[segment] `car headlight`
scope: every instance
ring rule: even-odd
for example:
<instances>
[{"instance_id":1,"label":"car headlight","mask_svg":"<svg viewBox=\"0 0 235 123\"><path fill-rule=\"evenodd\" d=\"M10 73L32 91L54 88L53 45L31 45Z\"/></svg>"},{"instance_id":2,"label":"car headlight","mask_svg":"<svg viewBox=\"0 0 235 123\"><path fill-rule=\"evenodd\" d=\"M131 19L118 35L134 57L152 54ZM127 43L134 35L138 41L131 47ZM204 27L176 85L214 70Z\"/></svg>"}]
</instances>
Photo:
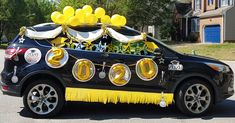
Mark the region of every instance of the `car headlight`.
<instances>
[{"instance_id":1,"label":"car headlight","mask_svg":"<svg viewBox=\"0 0 235 123\"><path fill-rule=\"evenodd\" d=\"M206 65L207 65L214 70L220 72L224 72L225 73L230 72L230 68L228 66L220 64L212 63L206 63Z\"/></svg>"}]
</instances>

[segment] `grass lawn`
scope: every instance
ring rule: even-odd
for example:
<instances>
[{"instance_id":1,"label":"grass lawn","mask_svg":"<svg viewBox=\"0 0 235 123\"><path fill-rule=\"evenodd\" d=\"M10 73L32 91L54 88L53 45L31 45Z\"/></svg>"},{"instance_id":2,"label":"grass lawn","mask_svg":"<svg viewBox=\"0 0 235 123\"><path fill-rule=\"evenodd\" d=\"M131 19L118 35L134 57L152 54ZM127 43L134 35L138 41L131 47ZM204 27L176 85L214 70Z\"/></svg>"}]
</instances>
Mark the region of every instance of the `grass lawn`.
<instances>
[{"instance_id":1,"label":"grass lawn","mask_svg":"<svg viewBox=\"0 0 235 123\"><path fill-rule=\"evenodd\" d=\"M211 57L217 59L224 60L235 61L235 43L231 43L217 44L195 44L191 43L189 44L181 44L169 45L171 46L177 51L183 53L192 54L192 50L195 50L196 54L199 55Z\"/></svg>"}]
</instances>

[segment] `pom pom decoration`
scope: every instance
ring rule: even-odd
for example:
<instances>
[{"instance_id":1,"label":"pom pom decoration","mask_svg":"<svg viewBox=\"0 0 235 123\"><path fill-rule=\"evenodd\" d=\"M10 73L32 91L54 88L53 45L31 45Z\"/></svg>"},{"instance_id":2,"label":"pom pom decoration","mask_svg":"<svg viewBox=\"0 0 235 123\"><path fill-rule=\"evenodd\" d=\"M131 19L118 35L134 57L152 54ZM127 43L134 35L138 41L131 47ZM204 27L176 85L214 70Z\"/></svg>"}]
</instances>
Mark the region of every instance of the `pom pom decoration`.
<instances>
[{"instance_id":1,"label":"pom pom decoration","mask_svg":"<svg viewBox=\"0 0 235 123\"><path fill-rule=\"evenodd\" d=\"M63 10L63 13L57 12L59 11L54 11L51 15L51 20L55 23L61 25L65 25L75 27L75 26L84 25L95 25L99 21L103 24L109 25L110 24L114 26L118 26L118 27L126 25L127 21L125 17L118 14L113 15L110 19L110 17L109 15L105 15L106 13L104 9L100 7L96 8L94 12L95 13L92 13L93 11L92 7L90 5L86 5L82 7L82 8L74 10L74 8L70 6L66 6Z\"/></svg>"}]
</instances>

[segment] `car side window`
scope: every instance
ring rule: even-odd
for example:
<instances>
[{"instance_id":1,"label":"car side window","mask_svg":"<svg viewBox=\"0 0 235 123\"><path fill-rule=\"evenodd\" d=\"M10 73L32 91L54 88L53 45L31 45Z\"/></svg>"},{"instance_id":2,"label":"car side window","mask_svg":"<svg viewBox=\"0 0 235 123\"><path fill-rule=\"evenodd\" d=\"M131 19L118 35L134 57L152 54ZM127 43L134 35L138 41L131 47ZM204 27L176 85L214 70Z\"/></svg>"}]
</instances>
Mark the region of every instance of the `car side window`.
<instances>
[{"instance_id":1,"label":"car side window","mask_svg":"<svg viewBox=\"0 0 235 123\"><path fill-rule=\"evenodd\" d=\"M148 51L146 45L144 41L141 41L133 43L122 43L114 39L111 39L110 45L109 43L106 51L110 53L124 54L135 55L152 55L154 54L150 54L152 53Z\"/></svg>"},{"instance_id":2,"label":"car side window","mask_svg":"<svg viewBox=\"0 0 235 123\"><path fill-rule=\"evenodd\" d=\"M153 49L160 48L152 41L147 40L137 41L132 41L124 43L116 39L118 38L114 38L109 35L104 35L94 41L88 42L90 41L84 42L80 42L64 34L60 34L59 36L54 39L50 41L37 42L41 44L41 45L52 46L60 47L68 49L78 50L96 52L103 52L115 54L137 55L145 56L149 56L154 55L153 51L155 50ZM142 35L142 34L136 31L130 29L124 28L116 28L115 31L123 35L132 37L134 36L138 36ZM97 28L82 28L82 27L77 30L84 32L88 32L93 31L99 29Z\"/></svg>"}]
</instances>

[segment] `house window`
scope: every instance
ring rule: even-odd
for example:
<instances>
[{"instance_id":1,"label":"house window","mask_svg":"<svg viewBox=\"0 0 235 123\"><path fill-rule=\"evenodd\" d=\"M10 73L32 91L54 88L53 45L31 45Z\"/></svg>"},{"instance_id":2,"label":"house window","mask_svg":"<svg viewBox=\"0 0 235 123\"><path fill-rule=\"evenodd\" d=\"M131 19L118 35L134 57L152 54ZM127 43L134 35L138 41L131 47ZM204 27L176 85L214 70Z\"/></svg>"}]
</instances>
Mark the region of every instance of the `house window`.
<instances>
[{"instance_id":1,"label":"house window","mask_svg":"<svg viewBox=\"0 0 235 123\"><path fill-rule=\"evenodd\" d=\"M208 5L213 5L213 0L208 0Z\"/></svg>"},{"instance_id":2,"label":"house window","mask_svg":"<svg viewBox=\"0 0 235 123\"><path fill-rule=\"evenodd\" d=\"M194 18L192 19L191 20L191 32L199 32L200 23L200 19L198 18Z\"/></svg>"},{"instance_id":3,"label":"house window","mask_svg":"<svg viewBox=\"0 0 235 123\"><path fill-rule=\"evenodd\" d=\"M195 4L194 5L195 10L200 10L201 8L201 0L194 0Z\"/></svg>"},{"instance_id":4,"label":"house window","mask_svg":"<svg viewBox=\"0 0 235 123\"><path fill-rule=\"evenodd\" d=\"M219 1L220 7L221 7L233 5L233 0L221 0Z\"/></svg>"}]
</instances>

